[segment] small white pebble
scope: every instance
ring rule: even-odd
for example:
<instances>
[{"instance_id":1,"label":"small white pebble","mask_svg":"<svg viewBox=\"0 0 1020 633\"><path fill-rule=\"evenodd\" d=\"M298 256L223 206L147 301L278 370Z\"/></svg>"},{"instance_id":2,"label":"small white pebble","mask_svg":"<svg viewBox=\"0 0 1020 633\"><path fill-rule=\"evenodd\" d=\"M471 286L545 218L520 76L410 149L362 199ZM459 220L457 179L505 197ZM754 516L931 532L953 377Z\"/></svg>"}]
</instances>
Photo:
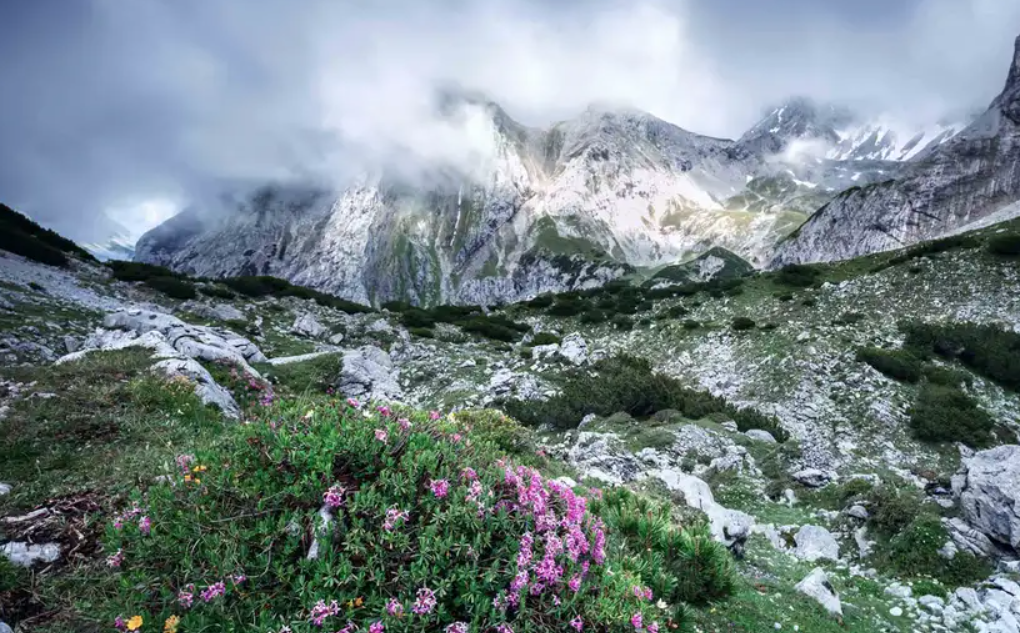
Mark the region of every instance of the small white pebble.
<instances>
[{"instance_id":1,"label":"small white pebble","mask_svg":"<svg viewBox=\"0 0 1020 633\"><path fill-rule=\"evenodd\" d=\"M782 628L782 624L778 622L774 623L774 629L777 630L781 630Z\"/></svg>"},{"instance_id":2,"label":"small white pebble","mask_svg":"<svg viewBox=\"0 0 1020 633\"><path fill-rule=\"evenodd\" d=\"M890 610L890 614L894 617L900 617L903 613L903 609L897 606L896 607L892 607Z\"/></svg>"}]
</instances>

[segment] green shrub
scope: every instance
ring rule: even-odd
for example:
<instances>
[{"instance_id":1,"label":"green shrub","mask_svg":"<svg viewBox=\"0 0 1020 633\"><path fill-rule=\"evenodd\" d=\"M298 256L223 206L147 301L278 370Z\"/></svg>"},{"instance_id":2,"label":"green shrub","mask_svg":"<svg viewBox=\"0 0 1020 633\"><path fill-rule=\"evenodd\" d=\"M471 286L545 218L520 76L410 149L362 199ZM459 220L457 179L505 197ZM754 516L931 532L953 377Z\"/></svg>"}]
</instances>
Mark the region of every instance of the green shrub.
<instances>
[{"instance_id":1,"label":"green shrub","mask_svg":"<svg viewBox=\"0 0 1020 633\"><path fill-rule=\"evenodd\" d=\"M45 292L45 287L38 283L34 281L30 281L28 284L29 288L38 292Z\"/></svg>"},{"instance_id":2,"label":"green shrub","mask_svg":"<svg viewBox=\"0 0 1020 633\"><path fill-rule=\"evenodd\" d=\"M197 298L197 293L194 286L190 283L175 277L150 277L144 282L147 286L168 296L176 299L187 300Z\"/></svg>"},{"instance_id":3,"label":"green shrub","mask_svg":"<svg viewBox=\"0 0 1020 633\"><path fill-rule=\"evenodd\" d=\"M961 442L971 447L980 448L989 446L993 440L992 433L994 423L991 417L977 406L973 400L958 386L947 386L928 383L923 383L919 391L917 397L909 413L909 424L915 436L921 440L931 442Z\"/></svg>"},{"instance_id":4,"label":"green shrub","mask_svg":"<svg viewBox=\"0 0 1020 633\"><path fill-rule=\"evenodd\" d=\"M616 315L612 320L613 326L617 329L625 331L629 331L633 329L634 325L634 321L630 318L624 315Z\"/></svg>"},{"instance_id":5,"label":"green shrub","mask_svg":"<svg viewBox=\"0 0 1020 633\"><path fill-rule=\"evenodd\" d=\"M902 350L889 350L872 347L870 348L862 348L857 351L857 360L866 363L881 373L896 380L911 383L916 383L922 378L922 361L908 351Z\"/></svg>"},{"instance_id":6,"label":"green shrub","mask_svg":"<svg viewBox=\"0 0 1020 633\"><path fill-rule=\"evenodd\" d=\"M461 329L466 333L476 334L490 339L509 343L518 341L522 336L522 332L518 329L510 325L505 321L493 317L477 316L461 323L460 324Z\"/></svg>"},{"instance_id":7,"label":"green shrub","mask_svg":"<svg viewBox=\"0 0 1020 633\"><path fill-rule=\"evenodd\" d=\"M881 535L887 537L891 537L897 534L907 526L914 518L924 511L922 497L915 491L902 490L886 486L872 488L867 497L870 516L868 520L868 525Z\"/></svg>"},{"instance_id":8,"label":"green shrub","mask_svg":"<svg viewBox=\"0 0 1020 633\"><path fill-rule=\"evenodd\" d=\"M590 309L581 314L579 319L581 323L588 324L597 324L605 322L607 318L606 314L602 311L597 309Z\"/></svg>"},{"instance_id":9,"label":"green shrub","mask_svg":"<svg viewBox=\"0 0 1020 633\"><path fill-rule=\"evenodd\" d=\"M793 300L793 295L789 293L777 293L776 296L777 299L782 302L788 302Z\"/></svg>"},{"instance_id":10,"label":"green shrub","mask_svg":"<svg viewBox=\"0 0 1020 633\"><path fill-rule=\"evenodd\" d=\"M942 525L939 517L931 513L922 513L911 521L881 549L880 557L886 566L894 570L898 575L910 577L933 578L952 588L973 584L987 578L994 571L990 564L965 551L959 551L951 560L945 558L938 552L949 539L949 534Z\"/></svg>"},{"instance_id":11,"label":"green shrub","mask_svg":"<svg viewBox=\"0 0 1020 633\"><path fill-rule=\"evenodd\" d=\"M560 296L547 310L547 315L563 317L578 315L592 308L591 303L585 300L575 296Z\"/></svg>"},{"instance_id":12,"label":"green shrub","mask_svg":"<svg viewBox=\"0 0 1020 633\"><path fill-rule=\"evenodd\" d=\"M749 318L741 316L733 319L731 323L731 326L734 331L743 331L753 329L756 325L755 321Z\"/></svg>"},{"instance_id":13,"label":"green shrub","mask_svg":"<svg viewBox=\"0 0 1020 633\"><path fill-rule=\"evenodd\" d=\"M815 285L821 272L817 267L798 264L791 264L782 268L776 273L775 278L776 283L787 286L796 287L809 287Z\"/></svg>"},{"instance_id":14,"label":"green shrub","mask_svg":"<svg viewBox=\"0 0 1020 633\"><path fill-rule=\"evenodd\" d=\"M271 276L243 276L227 278L221 281L237 292L243 295L256 298L268 296L281 297L293 297L313 300L320 305L333 308L350 314L372 312L372 308L303 286L292 285L289 281Z\"/></svg>"},{"instance_id":15,"label":"green shrub","mask_svg":"<svg viewBox=\"0 0 1020 633\"><path fill-rule=\"evenodd\" d=\"M409 327L408 331L411 335L416 336L422 338L428 338L430 339L435 338L435 331L429 328L419 327Z\"/></svg>"},{"instance_id":16,"label":"green shrub","mask_svg":"<svg viewBox=\"0 0 1020 633\"><path fill-rule=\"evenodd\" d=\"M436 319L428 312L419 308L410 308L400 314L400 320L401 324L408 328L430 328L435 325Z\"/></svg>"},{"instance_id":17,"label":"green shrub","mask_svg":"<svg viewBox=\"0 0 1020 633\"><path fill-rule=\"evenodd\" d=\"M1020 256L1020 233L1007 233L994 236L988 242L987 248L989 252L995 255L1014 258Z\"/></svg>"},{"instance_id":18,"label":"green shrub","mask_svg":"<svg viewBox=\"0 0 1020 633\"><path fill-rule=\"evenodd\" d=\"M411 309L414 307L407 301L392 300L383 303L379 306L383 309L392 312L403 312Z\"/></svg>"},{"instance_id":19,"label":"green shrub","mask_svg":"<svg viewBox=\"0 0 1020 633\"><path fill-rule=\"evenodd\" d=\"M689 330L695 330L701 328L701 323L695 320L689 319L683 322L684 329Z\"/></svg>"},{"instance_id":20,"label":"green shrub","mask_svg":"<svg viewBox=\"0 0 1020 633\"><path fill-rule=\"evenodd\" d=\"M503 401L499 404L508 414L530 427L548 424L558 428L575 428L584 416L591 413L604 418L622 411L634 417L647 417L659 411L673 409L690 419L700 419L715 413L723 414L736 422L740 430L757 428L769 431L779 441L785 441L789 436L776 420L750 409L739 409L708 393L687 388L675 378L653 372L647 360L624 355L599 360L593 367L593 373L578 369L569 370L562 375L563 383L558 394L546 400L538 401L512 399Z\"/></svg>"},{"instance_id":21,"label":"green shrub","mask_svg":"<svg viewBox=\"0 0 1020 633\"><path fill-rule=\"evenodd\" d=\"M549 332L539 332L531 339L531 346L555 345L559 345L562 341L561 337Z\"/></svg>"},{"instance_id":22,"label":"green shrub","mask_svg":"<svg viewBox=\"0 0 1020 633\"><path fill-rule=\"evenodd\" d=\"M670 307L666 312L669 318L678 319L686 315L690 312L682 305L676 305Z\"/></svg>"},{"instance_id":23,"label":"green shrub","mask_svg":"<svg viewBox=\"0 0 1020 633\"><path fill-rule=\"evenodd\" d=\"M549 307L553 304L554 298L552 294L541 294L526 302L526 305L531 308L542 309Z\"/></svg>"},{"instance_id":24,"label":"green shrub","mask_svg":"<svg viewBox=\"0 0 1020 633\"><path fill-rule=\"evenodd\" d=\"M237 295L225 287L218 285L206 285L198 288L201 293L206 296L228 300L235 299Z\"/></svg>"},{"instance_id":25,"label":"green shrub","mask_svg":"<svg viewBox=\"0 0 1020 633\"><path fill-rule=\"evenodd\" d=\"M448 305L444 304L432 308L429 311L435 321L451 324L458 324L479 316L484 317L484 312L479 305Z\"/></svg>"},{"instance_id":26,"label":"green shrub","mask_svg":"<svg viewBox=\"0 0 1020 633\"><path fill-rule=\"evenodd\" d=\"M812 297L808 297L802 300L801 304L806 307L813 307L817 305L817 300Z\"/></svg>"},{"instance_id":27,"label":"green shrub","mask_svg":"<svg viewBox=\"0 0 1020 633\"><path fill-rule=\"evenodd\" d=\"M670 521L670 506L637 496L624 488L614 488L605 492L603 499L593 504L593 509L601 515L609 529L624 538L628 550L638 557L636 568L641 570L642 584L651 588L654 596L668 603L702 605L717 601L731 595L736 586L736 574L731 554L722 544L714 540L704 522L680 530Z\"/></svg>"},{"instance_id":28,"label":"green shrub","mask_svg":"<svg viewBox=\"0 0 1020 633\"><path fill-rule=\"evenodd\" d=\"M943 324L912 322L900 325L906 336L905 346L921 358L927 358L934 354L947 359L955 359L975 372L1009 389L1020 392L1020 334L992 325L980 325L969 323L951 323Z\"/></svg>"},{"instance_id":29,"label":"green shrub","mask_svg":"<svg viewBox=\"0 0 1020 633\"><path fill-rule=\"evenodd\" d=\"M115 279L128 282L144 282L151 278L162 278L177 277L178 275L166 267L143 263L115 260L105 263L111 269L112 275Z\"/></svg>"},{"instance_id":30,"label":"green shrub","mask_svg":"<svg viewBox=\"0 0 1020 633\"><path fill-rule=\"evenodd\" d=\"M533 357L533 350L529 347L525 347L520 350L519 353L520 358L527 360L531 360Z\"/></svg>"},{"instance_id":31,"label":"green shrub","mask_svg":"<svg viewBox=\"0 0 1020 633\"><path fill-rule=\"evenodd\" d=\"M922 372L924 377L928 382L939 385L947 386L972 385L973 381L972 376L963 371L932 364L927 364L922 367Z\"/></svg>"},{"instance_id":32,"label":"green shrub","mask_svg":"<svg viewBox=\"0 0 1020 633\"><path fill-rule=\"evenodd\" d=\"M181 631L278 631L288 625L300 631L320 631L311 620L320 612L323 631L334 631L349 621L363 631L377 621L390 633L443 630L454 622L470 623L471 630L491 631L503 623L522 633L568 629L570 620L580 618L591 631L623 630L635 612L664 630L684 625L682 604L663 609L653 601L634 598L632 588L657 583L666 596L718 597L732 588L732 573L720 551L703 529L688 531L661 520L654 524L662 544L651 548L667 566L651 571L635 557L645 555L631 539L602 521L573 492L529 468L505 464L497 437L513 436L497 422L466 415L432 421L423 414L401 411L411 424L405 430L394 416L340 406L310 407L305 402L283 402L249 424L232 426L222 441L197 449L186 475L174 465L164 473L175 485L151 486L133 496L142 513L126 512L122 529L108 526L103 550L125 556L110 594L97 593L89 615L103 622L139 615L155 631L170 615L179 616ZM564 546L549 555L549 586L522 590L520 608L494 608L507 599L523 551L530 553L529 580L535 582L552 533L562 545L569 530L582 535L590 547L572 557ZM541 530L536 514L547 509L561 519L551 531ZM200 600L199 593L224 582L217 596ZM181 591L195 595L190 609L180 606ZM323 503L335 519L324 525L319 515ZM565 587L576 575L581 585L577 594ZM140 513L151 523L151 533L142 534ZM386 606L398 603L403 615L390 615ZM307 556L314 535L318 556Z\"/></svg>"},{"instance_id":33,"label":"green shrub","mask_svg":"<svg viewBox=\"0 0 1020 633\"><path fill-rule=\"evenodd\" d=\"M833 325L856 325L865 319L865 315L863 313L855 312L844 312L840 317L833 321Z\"/></svg>"}]
</instances>

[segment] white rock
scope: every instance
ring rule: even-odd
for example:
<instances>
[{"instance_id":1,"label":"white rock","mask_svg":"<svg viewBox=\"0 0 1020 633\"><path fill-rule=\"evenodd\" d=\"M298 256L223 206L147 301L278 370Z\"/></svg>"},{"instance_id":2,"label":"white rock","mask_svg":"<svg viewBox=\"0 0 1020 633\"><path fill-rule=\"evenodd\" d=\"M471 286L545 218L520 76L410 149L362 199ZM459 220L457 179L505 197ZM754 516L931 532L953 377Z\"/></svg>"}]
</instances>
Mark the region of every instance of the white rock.
<instances>
[{"instance_id":1,"label":"white rock","mask_svg":"<svg viewBox=\"0 0 1020 633\"><path fill-rule=\"evenodd\" d=\"M1020 445L1008 445L978 452L963 461L963 468L966 478L964 482L957 482L961 487L960 498L964 519L972 526L993 540L1015 549L1020 548Z\"/></svg>"},{"instance_id":2,"label":"white rock","mask_svg":"<svg viewBox=\"0 0 1020 633\"><path fill-rule=\"evenodd\" d=\"M744 433L748 437L755 440L765 442L771 444L776 444L778 443L772 434L767 431L760 429L750 429Z\"/></svg>"},{"instance_id":3,"label":"white rock","mask_svg":"<svg viewBox=\"0 0 1020 633\"><path fill-rule=\"evenodd\" d=\"M274 366L278 366L301 362L314 359L322 356L339 354L339 351L322 351L293 356L272 358L268 360L268 363Z\"/></svg>"},{"instance_id":4,"label":"white rock","mask_svg":"<svg viewBox=\"0 0 1020 633\"><path fill-rule=\"evenodd\" d=\"M297 335L309 338L317 339L322 337L328 333L328 329L320 323L312 313L306 313L297 317L291 328L291 332Z\"/></svg>"},{"instance_id":5,"label":"white rock","mask_svg":"<svg viewBox=\"0 0 1020 633\"><path fill-rule=\"evenodd\" d=\"M973 612L980 612L984 610L983 605L976 590L969 587L960 587L953 592L953 600L961 605L963 609Z\"/></svg>"},{"instance_id":6,"label":"white rock","mask_svg":"<svg viewBox=\"0 0 1020 633\"><path fill-rule=\"evenodd\" d=\"M945 607L945 603L940 597L932 595L925 595L918 598L918 603L930 611L937 613L941 613Z\"/></svg>"},{"instance_id":7,"label":"white rock","mask_svg":"<svg viewBox=\"0 0 1020 633\"><path fill-rule=\"evenodd\" d=\"M739 432L739 428L736 422L731 420L722 422L720 426L728 431L736 433Z\"/></svg>"},{"instance_id":8,"label":"white rock","mask_svg":"<svg viewBox=\"0 0 1020 633\"><path fill-rule=\"evenodd\" d=\"M898 606L893 606L889 611L890 615L894 617L899 617L903 615L903 609Z\"/></svg>"},{"instance_id":9,"label":"white rock","mask_svg":"<svg viewBox=\"0 0 1020 633\"><path fill-rule=\"evenodd\" d=\"M589 359L588 347L584 338L579 334L575 332L564 337L559 347L559 354L569 362L574 365L581 365L587 363Z\"/></svg>"},{"instance_id":10,"label":"white rock","mask_svg":"<svg viewBox=\"0 0 1020 633\"><path fill-rule=\"evenodd\" d=\"M912 594L912 588L907 585L899 583L894 583L885 588L884 593L891 596L905 600L911 598Z\"/></svg>"},{"instance_id":11,"label":"white rock","mask_svg":"<svg viewBox=\"0 0 1020 633\"><path fill-rule=\"evenodd\" d=\"M839 545L831 533L823 527L811 525L805 525L793 536L796 546L794 553L797 557L807 561L812 562L822 559L839 560Z\"/></svg>"},{"instance_id":12,"label":"white rock","mask_svg":"<svg viewBox=\"0 0 1020 633\"><path fill-rule=\"evenodd\" d=\"M318 512L319 519L314 531L313 541L306 556L307 560L316 560L319 556L321 546L319 541L330 533L329 532L334 523L334 515L329 505L323 505Z\"/></svg>"},{"instance_id":13,"label":"white rock","mask_svg":"<svg viewBox=\"0 0 1020 633\"><path fill-rule=\"evenodd\" d=\"M335 345L339 345L343 342L344 338L344 333L337 333L332 335L327 339L329 343Z\"/></svg>"},{"instance_id":14,"label":"white rock","mask_svg":"<svg viewBox=\"0 0 1020 633\"><path fill-rule=\"evenodd\" d=\"M22 542L9 542L0 547L0 552L13 564L24 567L30 567L39 562L48 563L56 561L60 556L60 545L56 543L36 544L29 544Z\"/></svg>"},{"instance_id":15,"label":"white rock","mask_svg":"<svg viewBox=\"0 0 1020 633\"><path fill-rule=\"evenodd\" d=\"M792 474L792 477L797 481L808 487L821 487L827 485L832 478L832 475L816 468L806 468Z\"/></svg>"},{"instance_id":16,"label":"white rock","mask_svg":"<svg viewBox=\"0 0 1020 633\"><path fill-rule=\"evenodd\" d=\"M192 358L171 358L155 363L153 370L161 373L170 378L182 376L195 385L195 393L203 403L217 406L226 416L237 419L240 415L239 408L229 391L218 384L204 367Z\"/></svg>"},{"instance_id":17,"label":"white rock","mask_svg":"<svg viewBox=\"0 0 1020 633\"><path fill-rule=\"evenodd\" d=\"M795 586L796 590L818 601L830 614L842 616L842 610L840 598L830 582L824 570L820 567L816 567L801 581Z\"/></svg>"},{"instance_id":18,"label":"white rock","mask_svg":"<svg viewBox=\"0 0 1020 633\"><path fill-rule=\"evenodd\" d=\"M862 520L866 520L870 516L866 508L860 505L853 505L845 512L848 516Z\"/></svg>"},{"instance_id":19,"label":"white rock","mask_svg":"<svg viewBox=\"0 0 1020 633\"><path fill-rule=\"evenodd\" d=\"M729 545L746 540L755 524L754 518L746 513L726 508L716 502L708 484L701 479L672 468L666 469L661 468L647 472L649 476L659 479L671 490L682 493L687 505L702 510L708 518L713 536L719 541Z\"/></svg>"},{"instance_id":20,"label":"white rock","mask_svg":"<svg viewBox=\"0 0 1020 633\"><path fill-rule=\"evenodd\" d=\"M399 372L395 369L389 354L380 348L372 346L364 346L358 349L345 352L343 359L343 364L337 387L344 396L384 401L396 401L402 397L402 390L398 381Z\"/></svg>"},{"instance_id":21,"label":"white rock","mask_svg":"<svg viewBox=\"0 0 1020 633\"><path fill-rule=\"evenodd\" d=\"M0 496L9 494L12 490L12 486L8 484L0 482Z\"/></svg>"}]
</instances>

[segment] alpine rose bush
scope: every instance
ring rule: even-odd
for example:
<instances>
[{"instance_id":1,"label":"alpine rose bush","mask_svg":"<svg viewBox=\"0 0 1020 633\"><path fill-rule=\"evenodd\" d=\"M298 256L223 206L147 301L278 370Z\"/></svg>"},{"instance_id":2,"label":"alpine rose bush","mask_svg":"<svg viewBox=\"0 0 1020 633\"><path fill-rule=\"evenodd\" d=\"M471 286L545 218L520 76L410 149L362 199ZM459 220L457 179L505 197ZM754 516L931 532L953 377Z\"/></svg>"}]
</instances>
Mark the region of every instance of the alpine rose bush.
<instances>
[{"instance_id":1,"label":"alpine rose bush","mask_svg":"<svg viewBox=\"0 0 1020 633\"><path fill-rule=\"evenodd\" d=\"M100 608L107 623L138 613L146 623L172 621L181 630L401 633L417 631L587 631L634 630L634 621L649 631L680 625L684 605L650 600L651 590L625 545L591 509L588 491L576 492L528 465L534 454L505 455L507 420L495 434L456 417L362 406L354 401L278 402L247 424L237 425L227 440L167 468L169 481L136 493L129 509L108 527L104 547L112 562L103 573L118 574L120 591ZM145 529L123 529L127 520L137 522L144 507ZM194 476L193 463L202 465L201 480Z\"/></svg>"}]
</instances>

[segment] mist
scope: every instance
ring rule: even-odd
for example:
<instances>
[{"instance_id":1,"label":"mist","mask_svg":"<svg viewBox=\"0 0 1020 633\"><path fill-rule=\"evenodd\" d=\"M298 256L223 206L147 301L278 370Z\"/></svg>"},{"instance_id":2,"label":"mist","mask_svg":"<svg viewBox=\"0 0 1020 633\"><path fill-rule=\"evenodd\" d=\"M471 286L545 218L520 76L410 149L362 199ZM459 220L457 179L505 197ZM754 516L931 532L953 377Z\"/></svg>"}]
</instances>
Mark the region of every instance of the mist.
<instances>
[{"instance_id":1,"label":"mist","mask_svg":"<svg viewBox=\"0 0 1020 633\"><path fill-rule=\"evenodd\" d=\"M441 115L435 100L438 88L454 86L485 94L526 125L543 126L575 115L594 102L638 108L698 133L733 138L751 126L767 107L798 94L917 125L985 107L1001 88L1020 23L1020 4L998 0L913 0L902 2L817 3L804 0L665 0L661 2L472 0L413 3L407 1L247 0L83 0L74 3L7 3L0 16L0 74L9 95L0 105L0 199L78 240L99 241L121 226L134 235L180 210L226 191L276 182L313 182L334 188L382 166L412 172L426 164L478 167L494 149L486 124L471 107Z\"/></svg>"}]
</instances>

